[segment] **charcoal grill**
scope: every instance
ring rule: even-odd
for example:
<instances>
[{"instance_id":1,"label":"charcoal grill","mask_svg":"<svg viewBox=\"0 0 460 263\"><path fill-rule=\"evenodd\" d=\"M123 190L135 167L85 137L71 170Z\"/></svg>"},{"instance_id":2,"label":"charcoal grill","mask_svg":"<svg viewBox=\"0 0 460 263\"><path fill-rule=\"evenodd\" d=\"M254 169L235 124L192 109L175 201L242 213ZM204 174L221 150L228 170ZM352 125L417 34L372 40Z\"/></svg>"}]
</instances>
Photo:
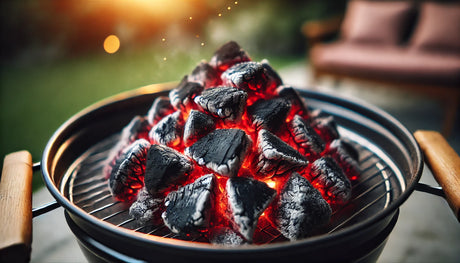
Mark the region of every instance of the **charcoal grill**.
<instances>
[{"instance_id":1,"label":"charcoal grill","mask_svg":"<svg viewBox=\"0 0 460 263\"><path fill-rule=\"evenodd\" d=\"M359 161L362 171L360 178L353 182L352 200L347 204L335 210L329 224L316 230L312 237L296 241L287 241L269 222L259 221L259 232L254 241L259 244L234 247L226 247L209 244L205 236L189 238L172 234L164 224L147 223L141 224L129 217L127 204L116 200L111 195L102 172L104 162L112 145L117 141L119 131L136 115L144 115L156 97L166 95L176 84L159 84L145 87L119 95L85 109L62 125L47 144L41 163L41 169L47 187L58 203L64 207L66 219L88 259L96 261L149 261L166 260L170 262L181 262L199 259L206 262L213 260L225 261L248 260L259 262L270 262L288 258L292 261L369 261L376 260L397 220L400 206L409 196L416 187L423 188L418 184L422 171L422 154L413 136L396 120L384 112L372 106L331 95L303 90L298 90L309 106L333 115L338 124L341 135L355 145L359 152Z\"/></svg>"}]
</instances>

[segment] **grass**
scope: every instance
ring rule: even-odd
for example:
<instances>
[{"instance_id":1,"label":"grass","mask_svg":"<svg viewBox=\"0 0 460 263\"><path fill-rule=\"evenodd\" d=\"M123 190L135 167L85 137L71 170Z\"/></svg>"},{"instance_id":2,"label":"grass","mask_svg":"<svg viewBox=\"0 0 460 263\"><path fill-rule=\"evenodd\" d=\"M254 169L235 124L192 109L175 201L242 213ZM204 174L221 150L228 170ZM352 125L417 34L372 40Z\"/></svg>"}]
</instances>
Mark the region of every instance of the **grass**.
<instances>
[{"instance_id":1,"label":"grass","mask_svg":"<svg viewBox=\"0 0 460 263\"><path fill-rule=\"evenodd\" d=\"M184 75L190 72L200 60L210 58L214 49L195 49L163 53L158 47L154 48L135 49L113 54L94 54L76 58L44 63L31 63L27 65L3 65L1 71L0 102L0 155L4 156L12 152L25 149L31 152L34 162L40 161L44 147L55 130L70 117L82 109L104 98L118 93L150 84L180 80ZM300 58L276 57L267 56L275 70ZM36 173L33 180L33 190L39 189L43 184L41 177ZM265 57L254 55L253 60L260 60Z\"/></svg>"}]
</instances>

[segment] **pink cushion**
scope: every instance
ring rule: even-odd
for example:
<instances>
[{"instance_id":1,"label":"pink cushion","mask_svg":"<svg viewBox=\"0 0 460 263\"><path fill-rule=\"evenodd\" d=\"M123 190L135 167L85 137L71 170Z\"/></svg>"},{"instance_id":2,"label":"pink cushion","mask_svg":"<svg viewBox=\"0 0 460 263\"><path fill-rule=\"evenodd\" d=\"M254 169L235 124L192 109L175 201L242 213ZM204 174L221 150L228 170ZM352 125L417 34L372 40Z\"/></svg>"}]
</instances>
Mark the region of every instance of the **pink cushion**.
<instances>
[{"instance_id":1,"label":"pink cushion","mask_svg":"<svg viewBox=\"0 0 460 263\"><path fill-rule=\"evenodd\" d=\"M382 44L396 44L402 41L404 35L408 27L409 22L412 17L414 9L413 4L409 1L372 1L354 0L349 3L341 30L342 37L347 41L357 42L361 43L366 42L370 42Z\"/></svg>"},{"instance_id":2,"label":"pink cushion","mask_svg":"<svg viewBox=\"0 0 460 263\"><path fill-rule=\"evenodd\" d=\"M446 4L432 3L426 2L428 3L423 3L421 7L419 21L411 41L411 46L417 49L434 50L440 50L460 51L460 4Z\"/></svg>"},{"instance_id":3,"label":"pink cushion","mask_svg":"<svg viewBox=\"0 0 460 263\"><path fill-rule=\"evenodd\" d=\"M382 81L407 83L427 85L460 87L460 55L439 53L437 52L414 52L407 49L394 46L390 46L382 47L370 45L345 42L336 42L338 43L317 45L311 50L310 56L313 67L321 72L370 79L378 79Z\"/></svg>"}]
</instances>

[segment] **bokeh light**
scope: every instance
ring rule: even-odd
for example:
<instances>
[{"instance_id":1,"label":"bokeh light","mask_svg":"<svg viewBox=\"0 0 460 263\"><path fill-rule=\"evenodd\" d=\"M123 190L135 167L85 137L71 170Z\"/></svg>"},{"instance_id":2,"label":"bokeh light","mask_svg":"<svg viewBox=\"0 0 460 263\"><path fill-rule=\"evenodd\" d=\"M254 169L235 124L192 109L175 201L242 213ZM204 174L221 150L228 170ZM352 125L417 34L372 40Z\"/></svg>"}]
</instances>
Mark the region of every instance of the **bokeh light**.
<instances>
[{"instance_id":1,"label":"bokeh light","mask_svg":"<svg viewBox=\"0 0 460 263\"><path fill-rule=\"evenodd\" d=\"M120 47L120 42L119 38L115 35L109 35L104 41L104 42L103 46L105 51L110 54L112 54L118 51Z\"/></svg>"}]
</instances>

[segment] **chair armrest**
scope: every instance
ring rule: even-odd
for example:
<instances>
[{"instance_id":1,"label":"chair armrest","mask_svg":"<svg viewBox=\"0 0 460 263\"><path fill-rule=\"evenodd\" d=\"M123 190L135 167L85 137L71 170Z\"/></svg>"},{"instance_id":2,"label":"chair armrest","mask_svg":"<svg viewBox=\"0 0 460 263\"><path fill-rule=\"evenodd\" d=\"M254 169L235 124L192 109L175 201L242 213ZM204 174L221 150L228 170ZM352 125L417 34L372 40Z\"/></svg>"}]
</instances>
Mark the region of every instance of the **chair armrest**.
<instances>
[{"instance_id":1,"label":"chair armrest","mask_svg":"<svg viewBox=\"0 0 460 263\"><path fill-rule=\"evenodd\" d=\"M303 34L307 39L310 44L316 43L324 39L325 37L334 35L339 32L341 24L343 20L343 15L339 15L331 17L321 20L313 20L303 23L301 30Z\"/></svg>"}]
</instances>

